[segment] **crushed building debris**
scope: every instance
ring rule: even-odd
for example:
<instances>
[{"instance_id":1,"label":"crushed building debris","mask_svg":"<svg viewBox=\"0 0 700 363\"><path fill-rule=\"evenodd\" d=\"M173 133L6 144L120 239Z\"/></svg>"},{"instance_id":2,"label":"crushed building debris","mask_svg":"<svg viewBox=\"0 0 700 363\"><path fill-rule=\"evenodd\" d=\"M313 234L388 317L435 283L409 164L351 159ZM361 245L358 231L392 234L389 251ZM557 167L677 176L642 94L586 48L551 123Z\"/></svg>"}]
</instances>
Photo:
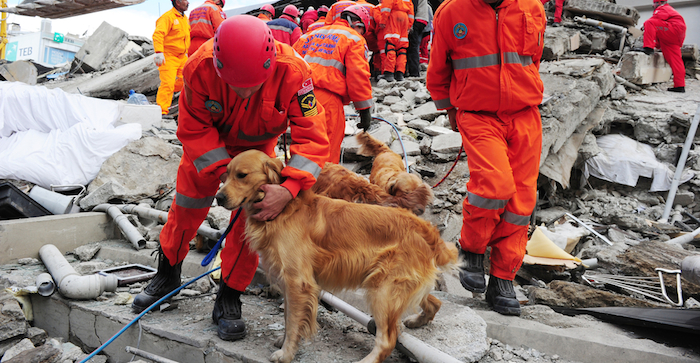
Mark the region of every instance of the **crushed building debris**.
<instances>
[{"instance_id":1,"label":"crushed building debris","mask_svg":"<svg viewBox=\"0 0 700 363\"><path fill-rule=\"evenodd\" d=\"M605 355L626 353L627 361L698 361L700 354L696 342L665 340L642 331L619 331L587 315L565 316L554 310L611 307L674 309L675 302L687 309L700 309L700 277L693 274L659 279L658 269L681 270L681 263L699 255L700 238L694 237L683 243L667 243L700 228L700 150L692 146L680 165L683 147L698 111L700 88L698 45L688 43L681 49L687 73L686 94L666 93L672 71L660 52L648 55L641 51L638 11L607 1L567 0L565 19L558 27L547 27L540 74L545 86L541 107L543 137L537 207L531 222L533 237L516 278L523 316L509 320L489 312L482 297L464 291L455 275L445 276L434 292L444 303L433 324L409 333L464 362L544 362L605 361ZM153 99L159 83L151 40L133 36L104 22L85 42L72 62L39 75L30 62L0 64L0 74L7 80L36 84L32 96L50 92L91 99L115 111L109 127L140 124L141 136L109 152L89 180L47 180L0 165L0 182L7 182L14 193L28 193L36 185L71 197L72 214L36 217L17 207L0 222L1 257L0 298L0 352L3 361L80 362L135 316L128 309L131 299L147 285L142 281L131 281L85 300L72 299L59 291L47 297L39 295L37 277L48 270L39 259L40 246L73 238L60 250L78 275L87 275L133 263L155 265L149 254L158 248L159 233L172 200L182 148L176 136L177 119L161 119L158 106L134 109L122 102L132 89ZM437 110L426 88L424 75L389 84L385 79L374 83L375 119L369 132L401 155L406 154L408 168L433 187L434 199L422 216L440 228L443 240L455 243L459 238L469 170L460 135L452 131L445 112ZM252 333L239 346L216 339L209 316L216 284L209 277L184 290L170 307L153 313L122 341L129 343L109 348L89 362L126 361L134 356L123 349L128 344L173 359L193 362L264 361L284 326L280 296L261 273L243 296L244 318L249 319ZM311 345L302 346L294 362L353 361L364 356L374 340L364 327L329 307L319 309L320 334ZM20 221L78 218L82 215L100 219L100 240L76 241L71 231L50 232L48 237L22 235ZM184 274L193 277L205 271L197 262L212 248L230 220L231 212L214 205L191 248ZM342 149L342 165L359 174L368 176L372 160L358 154L354 116L349 117ZM615 283L592 283L594 275L652 279L646 288L663 290L670 302ZM4 122L0 124L0 159L10 160L19 156L15 137L32 131ZM137 231L120 231L99 205L139 206L154 212L151 219L121 209L120 217ZM620 350L583 337L580 328L611 335L637 335L654 340L644 340L645 348L621 338ZM590 347L588 357L577 356L577 350L549 342L553 336ZM16 94L12 87L1 87L0 105ZM396 350L385 362L409 362L404 354ZM40 11L45 4L16 6L23 12ZM128 233L136 233L145 243L124 242ZM662 221L668 200L674 200L669 220ZM361 304L353 292L341 296L354 304ZM284 138L280 138L277 155L285 155ZM28 244L31 239L37 246L13 249L13 244ZM10 206L13 197L5 197L0 202ZM551 16L554 1L544 5ZM355 114L353 107L346 106L346 115ZM41 131L48 134L52 128L42 124ZM540 325L526 327L527 320ZM700 139L690 138L695 147Z\"/></svg>"}]
</instances>

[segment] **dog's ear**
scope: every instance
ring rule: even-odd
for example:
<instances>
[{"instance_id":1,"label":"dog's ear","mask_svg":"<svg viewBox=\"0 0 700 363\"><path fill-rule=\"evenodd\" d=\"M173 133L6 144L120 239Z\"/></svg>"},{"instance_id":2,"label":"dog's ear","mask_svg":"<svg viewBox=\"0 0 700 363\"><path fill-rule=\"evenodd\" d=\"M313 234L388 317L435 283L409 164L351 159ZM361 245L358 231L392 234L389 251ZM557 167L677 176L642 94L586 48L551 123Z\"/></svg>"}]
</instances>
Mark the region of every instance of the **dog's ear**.
<instances>
[{"instance_id":1,"label":"dog's ear","mask_svg":"<svg viewBox=\"0 0 700 363\"><path fill-rule=\"evenodd\" d=\"M269 184L281 184L281 171L283 168L283 162L276 158L271 158L265 162L264 166L264 170L267 175Z\"/></svg>"}]
</instances>

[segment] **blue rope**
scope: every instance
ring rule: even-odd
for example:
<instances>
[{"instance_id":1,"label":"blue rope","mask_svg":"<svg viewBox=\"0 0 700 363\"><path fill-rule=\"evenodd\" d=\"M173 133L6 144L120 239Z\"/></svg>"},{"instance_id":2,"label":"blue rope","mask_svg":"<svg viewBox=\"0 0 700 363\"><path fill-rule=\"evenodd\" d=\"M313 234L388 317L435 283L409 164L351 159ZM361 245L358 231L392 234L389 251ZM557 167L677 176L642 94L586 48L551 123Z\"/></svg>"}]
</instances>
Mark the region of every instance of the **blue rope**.
<instances>
[{"instance_id":1,"label":"blue rope","mask_svg":"<svg viewBox=\"0 0 700 363\"><path fill-rule=\"evenodd\" d=\"M406 171L409 172L408 158L407 156L406 149L401 136L400 132L395 124L383 118L376 116L372 116L372 118L378 120L383 121L388 124L393 128L397 135L397 137L400 142L401 148L402 146L403 155ZM359 115L357 114L350 114L349 117L359 117Z\"/></svg>"},{"instance_id":2,"label":"blue rope","mask_svg":"<svg viewBox=\"0 0 700 363\"><path fill-rule=\"evenodd\" d=\"M181 290L189 285L194 282L207 275L220 269L220 266L206 272L191 280L185 284L174 290L157 301L150 306L141 313L129 323L107 341L85 358L79 363L85 363L88 361L105 348L110 344L136 322L147 313L167 299L176 294Z\"/></svg>"},{"instance_id":3,"label":"blue rope","mask_svg":"<svg viewBox=\"0 0 700 363\"><path fill-rule=\"evenodd\" d=\"M238 218L242 210L243 209L239 207L236 214L227 227L225 231L219 239L215 246L212 249L205 257L201 262L201 266L207 266L214 258L218 252L223 241L232 228L235 222Z\"/></svg>"}]
</instances>

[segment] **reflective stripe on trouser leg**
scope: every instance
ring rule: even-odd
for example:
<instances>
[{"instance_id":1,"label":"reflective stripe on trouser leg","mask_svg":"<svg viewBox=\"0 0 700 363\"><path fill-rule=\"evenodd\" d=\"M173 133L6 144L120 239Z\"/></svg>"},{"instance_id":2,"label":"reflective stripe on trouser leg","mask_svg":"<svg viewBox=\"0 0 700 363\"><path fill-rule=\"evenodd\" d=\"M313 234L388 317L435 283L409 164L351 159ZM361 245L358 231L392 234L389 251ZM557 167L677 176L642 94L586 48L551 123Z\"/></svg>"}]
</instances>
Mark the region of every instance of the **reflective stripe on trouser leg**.
<instances>
[{"instance_id":1,"label":"reflective stripe on trouser leg","mask_svg":"<svg viewBox=\"0 0 700 363\"><path fill-rule=\"evenodd\" d=\"M487 245L491 245L491 274L503 279L512 280L521 264L527 241L527 225L536 201L536 186L541 148L541 119L536 107L518 114L510 124L505 124L494 117L460 112L458 118L460 130L467 130L462 136L470 171L470 180L467 184L469 194L464 203L463 212L464 221L460 243L464 249L476 253L483 253Z\"/></svg>"},{"instance_id":2,"label":"reflective stripe on trouser leg","mask_svg":"<svg viewBox=\"0 0 700 363\"><path fill-rule=\"evenodd\" d=\"M189 243L195 236L199 227L206 217L219 185L219 180L215 177L202 177L198 174L194 164L183 154L177 173L176 195L168 214L168 219L160 233L160 244L166 257L173 265L184 260L189 250Z\"/></svg>"},{"instance_id":3,"label":"reflective stripe on trouser leg","mask_svg":"<svg viewBox=\"0 0 700 363\"><path fill-rule=\"evenodd\" d=\"M180 56L169 55L165 54L165 64L159 67L159 72L160 84L157 92L156 101L161 108L163 114L167 114L169 108L172 103L173 93L181 91L183 83L182 74L187 57L185 53Z\"/></svg>"},{"instance_id":4,"label":"reflective stripe on trouser leg","mask_svg":"<svg viewBox=\"0 0 700 363\"><path fill-rule=\"evenodd\" d=\"M336 164L340 162L341 145L345 135L345 116L341 97L334 93L321 88L316 88L315 93L317 100L324 108L326 117L326 125L327 133L330 145L330 155L327 161Z\"/></svg>"},{"instance_id":5,"label":"reflective stripe on trouser leg","mask_svg":"<svg viewBox=\"0 0 700 363\"><path fill-rule=\"evenodd\" d=\"M243 211L235 222L233 227L226 239L226 243L221 253L222 265L221 264L222 279L228 286L238 291L245 291L246 287L251 283L258 265L258 254L254 251L250 250L249 246L244 237L246 219L247 219L245 211ZM231 218L236 214L233 212Z\"/></svg>"}]
</instances>

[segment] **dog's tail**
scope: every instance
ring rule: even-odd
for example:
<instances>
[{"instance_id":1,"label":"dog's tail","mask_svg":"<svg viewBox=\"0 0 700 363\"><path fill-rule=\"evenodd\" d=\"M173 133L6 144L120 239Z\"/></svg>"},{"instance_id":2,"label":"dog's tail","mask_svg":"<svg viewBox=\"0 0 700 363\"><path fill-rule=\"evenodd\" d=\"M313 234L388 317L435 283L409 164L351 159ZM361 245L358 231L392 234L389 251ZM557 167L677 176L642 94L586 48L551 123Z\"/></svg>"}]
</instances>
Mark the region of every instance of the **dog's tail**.
<instances>
[{"instance_id":1,"label":"dog's tail","mask_svg":"<svg viewBox=\"0 0 700 363\"><path fill-rule=\"evenodd\" d=\"M361 147L358 153L360 155L371 157L374 157L382 153L387 152L393 152L387 145L373 137L369 133L365 132L360 132L362 133L357 134L356 138Z\"/></svg>"}]
</instances>

